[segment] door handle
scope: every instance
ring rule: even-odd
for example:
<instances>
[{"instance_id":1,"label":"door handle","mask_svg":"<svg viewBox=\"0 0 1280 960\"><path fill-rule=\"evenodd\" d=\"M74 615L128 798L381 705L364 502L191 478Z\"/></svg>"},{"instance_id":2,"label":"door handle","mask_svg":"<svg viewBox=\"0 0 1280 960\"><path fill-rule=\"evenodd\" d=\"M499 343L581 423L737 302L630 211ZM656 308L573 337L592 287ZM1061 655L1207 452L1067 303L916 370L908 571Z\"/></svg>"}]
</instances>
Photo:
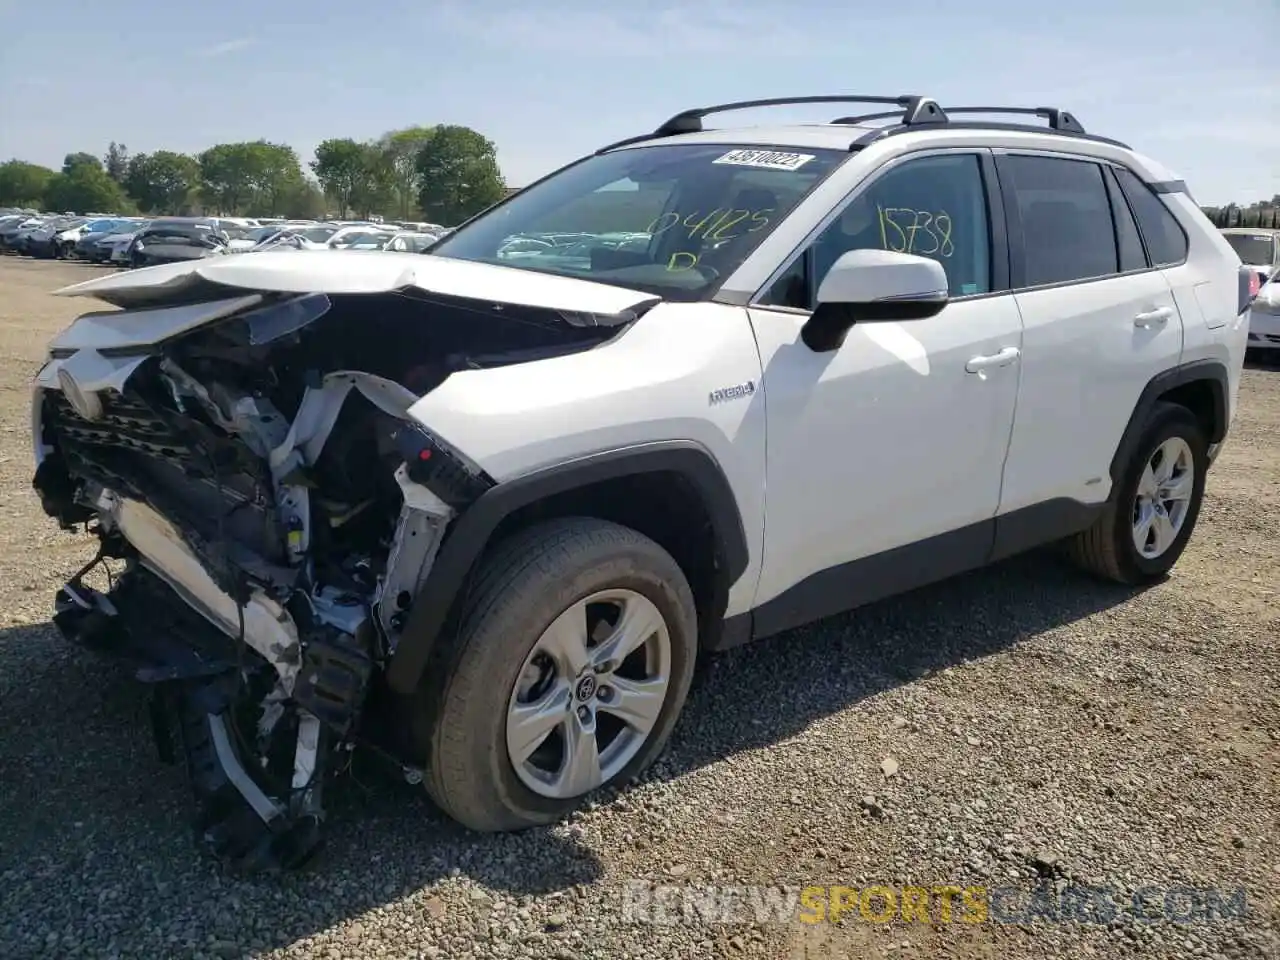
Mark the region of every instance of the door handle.
<instances>
[{"instance_id":1,"label":"door handle","mask_svg":"<svg viewBox=\"0 0 1280 960\"><path fill-rule=\"evenodd\" d=\"M974 357L965 364L965 372L977 374L991 368L1008 366L1017 360L1020 355L1020 350L1015 347L1007 347L992 355Z\"/></svg>"},{"instance_id":2,"label":"door handle","mask_svg":"<svg viewBox=\"0 0 1280 960\"><path fill-rule=\"evenodd\" d=\"M1173 316L1172 307L1164 306L1145 312L1139 313L1134 319L1134 327L1147 328L1154 326L1161 326L1168 322Z\"/></svg>"}]
</instances>

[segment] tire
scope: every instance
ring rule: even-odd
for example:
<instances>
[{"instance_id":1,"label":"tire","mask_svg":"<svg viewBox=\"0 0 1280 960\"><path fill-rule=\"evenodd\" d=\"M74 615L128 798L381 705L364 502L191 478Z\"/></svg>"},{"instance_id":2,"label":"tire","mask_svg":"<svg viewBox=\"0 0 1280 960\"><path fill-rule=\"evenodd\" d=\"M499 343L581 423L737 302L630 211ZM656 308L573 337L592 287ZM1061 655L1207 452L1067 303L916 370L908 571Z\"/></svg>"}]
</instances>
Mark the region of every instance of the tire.
<instances>
[{"instance_id":1,"label":"tire","mask_svg":"<svg viewBox=\"0 0 1280 960\"><path fill-rule=\"evenodd\" d=\"M1142 430L1133 457L1125 466L1116 492L1095 524L1069 541L1069 552L1077 564L1103 578L1129 585L1143 585L1159 581L1172 569L1183 551L1194 529L1201 507L1208 465L1208 440L1201 425L1190 411L1176 403L1158 402ZM1159 451L1179 449L1179 441L1184 444L1192 471L1188 496L1174 535L1161 550L1145 555L1137 546L1135 529L1139 503L1139 488L1144 485L1144 473ZM1166 506L1164 516L1174 517L1174 508Z\"/></svg>"},{"instance_id":2,"label":"tire","mask_svg":"<svg viewBox=\"0 0 1280 960\"><path fill-rule=\"evenodd\" d=\"M626 783L648 767L664 748L687 697L697 655L697 623L693 595L679 565L662 547L634 530L597 519L571 518L541 523L513 536L484 561L451 641L428 668L423 711L415 730L429 745L425 788L441 809L464 826L487 833L554 823L598 788ZM549 626L567 611L583 609L583 637L592 612L613 610L613 599L626 597L620 611L656 611L666 632L659 627L617 673L594 673L588 667L576 674L546 664L562 662L541 652ZM549 795L547 786L535 791L540 753L561 755L557 765L568 772L568 739L585 704L587 673L596 699L589 700L592 725L605 745L597 767L604 776L598 787L566 795ZM625 671L635 669L638 657L646 663L665 664L666 685L660 699L647 699L656 717L644 735L626 725L609 741L606 728L621 722L610 712L605 695L620 696L610 683L626 684ZM555 705L556 727L517 769L509 747L509 713L525 698ZM607 622L595 624L598 641L586 656L601 656L615 636ZM612 597L600 607L576 607L585 597ZM540 669L539 680L527 694L518 686ZM542 682L548 684L545 699L533 696Z\"/></svg>"}]
</instances>

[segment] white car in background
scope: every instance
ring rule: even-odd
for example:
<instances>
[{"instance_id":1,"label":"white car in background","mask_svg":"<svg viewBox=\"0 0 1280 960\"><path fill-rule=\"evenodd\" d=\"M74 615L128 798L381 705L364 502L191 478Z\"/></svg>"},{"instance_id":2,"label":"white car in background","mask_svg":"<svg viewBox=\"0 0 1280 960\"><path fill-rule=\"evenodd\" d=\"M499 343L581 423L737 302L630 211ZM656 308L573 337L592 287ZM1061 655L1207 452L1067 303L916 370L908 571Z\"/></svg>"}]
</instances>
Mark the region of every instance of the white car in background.
<instances>
[{"instance_id":1,"label":"white car in background","mask_svg":"<svg viewBox=\"0 0 1280 960\"><path fill-rule=\"evenodd\" d=\"M1280 273L1276 273L1261 289L1250 305L1247 347L1251 350L1280 351Z\"/></svg>"},{"instance_id":2,"label":"white car in background","mask_svg":"<svg viewBox=\"0 0 1280 960\"><path fill-rule=\"evenodd\" d=\"M329 249L328 241L342 229L337 225L329 223L315 223L302 226L285 227L263 238L252 248L254 252L273 250L320 250Z\"/></svg>"},{"instance_id":3,"label":"white car in background","mask_svg":"<svg viewBox=\"0 0 1280 960\"><path fill-rule=\"evenodd\" d=\"M418 231L404 231L393 235L380 249L395 252L423 253L441 238L443 234Z\"/></svg>"},{"instance_id":4,"label":"white car in background","mask_svg":"<svg viewBox=\"0 0 1280 960\"><path fill-rule=\"evenodd\" d=\"M359 249L380 249L379 243L384 243L398 232L395 228L384 228L374 224L363 224L344 227L335 232L328 241L327 246L332 249L354 250Z\"/></svg>"},{"instance_id":5,"label":"white car in background","mask_svg":"<svg viewBox=\"0 0 1280 960\"><path fill-rule=\"evenodd\" d=\"M283 221L282 222L264 223L263 225L245 230L242 235L233 235L227 245L229 253L245 252L263 247L282 234L315 226L313 221Z\"/></svg>"},{"instance_id":6,"label":"white car in background","mask_svg":"<svg viewBox=\"0 0 1280 960\"><path fill-rule=\"evenodd\" d=\"M1254 268L1258 274L1262 283L1275 278L1280 271L1280 229L1272 228L1256 228L1234 227L1221 229L1221 232L1245 265Z\"/></svg>"}]
</instances>

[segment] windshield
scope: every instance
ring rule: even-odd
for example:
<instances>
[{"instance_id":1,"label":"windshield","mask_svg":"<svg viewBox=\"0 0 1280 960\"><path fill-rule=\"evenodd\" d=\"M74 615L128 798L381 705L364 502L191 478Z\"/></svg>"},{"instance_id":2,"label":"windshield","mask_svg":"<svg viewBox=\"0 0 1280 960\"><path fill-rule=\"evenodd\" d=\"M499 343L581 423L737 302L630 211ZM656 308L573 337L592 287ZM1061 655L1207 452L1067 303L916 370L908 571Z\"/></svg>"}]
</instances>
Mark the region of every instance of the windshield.
<instances>
[{"instance_id":1,"label":"windshield","mask_svg":"<svg viewBox=\"0 0 1280 960\"><path fill-rule=\"evenodd\" d=\"M1270 266L1274 261L1274 255L1276 240L1274 236L1269 234L1226 234L1225 238L1234 249L1244 264Z\"/></svg>"},{"instance_id":2,"label":"windshield","mask_svg":"<svg viewBox=\"0 0 1280 960\"><path fill-rule=\"evenodd\" d=\"M651 292L671 299L696 300L711 294L811 189L850 155L846 151L700 144L642 146L593 156L513 196L505 203L455 231L433 248L430 254L573 276Z\"/></svg>"}]
</instances>

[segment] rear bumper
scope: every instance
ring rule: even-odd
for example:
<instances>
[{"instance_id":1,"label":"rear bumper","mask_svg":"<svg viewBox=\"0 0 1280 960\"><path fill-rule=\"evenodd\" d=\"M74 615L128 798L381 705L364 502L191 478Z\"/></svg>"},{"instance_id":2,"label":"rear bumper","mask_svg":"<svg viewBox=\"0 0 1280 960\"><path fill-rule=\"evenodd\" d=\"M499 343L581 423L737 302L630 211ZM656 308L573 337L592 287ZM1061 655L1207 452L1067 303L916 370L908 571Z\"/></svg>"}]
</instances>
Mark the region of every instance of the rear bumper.
<instances>
[{"instance_id":1,"label":"rear bumper","mask_svg":"<svg viewBox=\"0 0 1280 960\"><path fill-rule=\"evenodd\" d=\"M1249 317L1249 327L1247 343L1247 347L1251 349L1280 349L1280 314L1267 313L1259 310L1251 310Z\"/></svg>"}]
</instances>

